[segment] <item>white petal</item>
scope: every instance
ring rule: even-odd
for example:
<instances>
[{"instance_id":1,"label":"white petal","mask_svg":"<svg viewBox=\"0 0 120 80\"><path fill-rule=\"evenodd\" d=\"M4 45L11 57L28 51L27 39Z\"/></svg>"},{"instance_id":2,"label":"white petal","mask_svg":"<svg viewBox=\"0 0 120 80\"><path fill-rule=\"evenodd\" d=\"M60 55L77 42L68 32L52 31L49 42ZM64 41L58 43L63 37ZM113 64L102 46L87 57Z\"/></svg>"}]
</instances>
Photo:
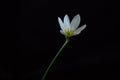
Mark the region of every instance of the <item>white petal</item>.
<instances>
[{"instance_id":1,"label":"white petal","mask_svg":"<svg viewBox=\"0 0 120 80\"><path fill-rule=\"evenodd\" d=\"M77 30L75 29L79 26L80 22L80 15L79 14L77 15L72 19L71 23L71 27L73 30Z\"/></svg>"},{"instance_id":2,"label":"white petal","mask_svg":"<svg viewBox=\"0 0 120 80\"><path fill-rule=\"evenodd\" d=\"M66 34L62 31L64 30L60 30L60 33L64 35Z\"/></svg>"},{"instance_id":3,"label":"white petal","mask_svg":"<svg viewBox=\"0 0 120 80\"><path fill-rule=\"evenodd\" d=\"M80 34L80 32L86 28L86 24L82 26L75 31L75 35Z\"/></svg>"},{"instance_id":4,"label":"white petal","mask_svg":"<svg viewBox=\"0 0 120 80\"><path fill-rule=\"evenodd\" d=\"M68 15L65 15L64 20L64 27L68 29L70 28L70 21Z\"/></svg>"},{"instance_id":5,"label":"white petal","mask_svg":"<svg viewBox=\"0 0 120 80\"><path fill-rule=\"evenodd\" d=\"M64 29L64 25L61 19L61 18L58 17L58 21L60 26L63 31Z\"/></svg>"}]
</instances>

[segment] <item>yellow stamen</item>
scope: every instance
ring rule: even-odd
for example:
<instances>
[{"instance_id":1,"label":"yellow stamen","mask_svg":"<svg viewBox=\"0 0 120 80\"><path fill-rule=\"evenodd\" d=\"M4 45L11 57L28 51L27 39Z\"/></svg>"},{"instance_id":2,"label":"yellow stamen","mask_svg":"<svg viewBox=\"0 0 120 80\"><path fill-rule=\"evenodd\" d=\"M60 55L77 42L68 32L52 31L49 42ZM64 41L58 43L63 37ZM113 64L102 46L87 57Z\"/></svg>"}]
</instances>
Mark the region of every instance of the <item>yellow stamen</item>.
<instances>
[{"instance_id":1,"label":"yellow stamen","mask_svg":"<svg viewBox=\"0 0 120 80\"><path fill-rule=\"evenodd\" d=\"M70 37L74 35L74 30L69 29L65 29L64 32L68 38L69 37Z\"/></svg>"}]
</instances>

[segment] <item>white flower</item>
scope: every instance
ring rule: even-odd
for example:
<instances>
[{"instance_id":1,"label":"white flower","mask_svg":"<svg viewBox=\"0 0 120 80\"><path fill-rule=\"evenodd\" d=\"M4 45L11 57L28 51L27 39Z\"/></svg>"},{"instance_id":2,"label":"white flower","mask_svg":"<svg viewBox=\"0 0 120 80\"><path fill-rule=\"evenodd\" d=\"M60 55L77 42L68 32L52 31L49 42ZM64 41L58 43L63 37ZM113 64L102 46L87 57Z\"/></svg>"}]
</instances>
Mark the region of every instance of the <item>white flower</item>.
<instances>
[{"instance_id":1,"label":"white flower","mask_svg":"<svg viewBox=\"0 0 120 80\"><path fill-rule=\"evenodd\" d=\"M78 28L78 27L80 23L80 19L81 21L80 16L79 14L77 15L72 19L71 24L68 16L69 15L65 15L64 20L63 22L60 17L58 17L58 21L61 28L60 33L66 36L67 37L69 37L77 35L81 33L81 31L85 29L86 27L86 25L84 25Z\"/></svg>"}]
</instances>

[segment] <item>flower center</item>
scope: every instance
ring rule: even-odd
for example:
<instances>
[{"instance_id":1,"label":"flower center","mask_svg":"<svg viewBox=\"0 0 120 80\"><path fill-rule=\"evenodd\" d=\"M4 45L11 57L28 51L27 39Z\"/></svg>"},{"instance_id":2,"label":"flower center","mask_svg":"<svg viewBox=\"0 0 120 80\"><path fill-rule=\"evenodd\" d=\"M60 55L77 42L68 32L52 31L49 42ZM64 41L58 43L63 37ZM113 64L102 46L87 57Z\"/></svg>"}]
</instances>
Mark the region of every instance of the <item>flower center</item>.
<instances>
[{"instance_id":1,"label":"flower center","mask_svg":"<svg viewBox=\"0 0 120 80\"><path fill-rule=\"evenodd\" d=\"M65 29L64 31L67 37L70 37L74 35L74 30L69 29Z\"/></svg>"}]
</instances>

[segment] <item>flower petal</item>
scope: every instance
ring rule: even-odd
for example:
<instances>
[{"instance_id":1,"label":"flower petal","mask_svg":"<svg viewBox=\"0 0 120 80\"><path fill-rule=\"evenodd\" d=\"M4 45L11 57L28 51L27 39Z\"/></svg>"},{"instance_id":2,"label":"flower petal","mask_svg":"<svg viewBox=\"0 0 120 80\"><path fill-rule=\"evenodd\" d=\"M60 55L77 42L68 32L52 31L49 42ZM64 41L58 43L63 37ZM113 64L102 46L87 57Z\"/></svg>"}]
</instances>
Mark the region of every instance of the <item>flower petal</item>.
<instances>
[{"instance_id":1,"label":"flower petal","mask_svg":"<svg viewBox=\"0 0 120 80\"><path fill-rule=\"evenodd\" d=\"M80 32L86 28L86 24L82 26L75 31L75 35L80 34Z\"/></svg>"},{"instance_id":2,"label":"flower petal","mask_svg":"<svg viewBox=\"0 0 120 80\"><path fill-rule=\"evenodd\" d=\"M80 15L79 14L77 15L72 19L71 23L71 27L73 30L77 30L75 29L79 26L80 22Z\"/></svg>"},{"instance_id":3,"label":"flower petal","mask_svg":"<svg viewBox=\"0 0 120 80\"><path fill-rule=\"evenodd\" d=\"M65 15L64 20L64 25L65 29L70 29L70 21L68 15Z\"/></svg>"},{"instance_id":4,"label":"flower petal","mask_svg":"<svg viewBox=\"0 0 120 80\"><path fill-rule=\"evenodd\" d=\"M58 17L58 21L60 26L63 31L64 29L64 23L62 21L60 17Z\"/></svg>"},{"instance_id":5,"label":"flower petal","mask_svg":"<svg viewBox=\"0 0 120 80\"><path fill-rule=\"evenodd\" d=\"M64 30L60 30L60 33L64 35L66 34L62 31Z\"/></svg>"}]
</instances>

